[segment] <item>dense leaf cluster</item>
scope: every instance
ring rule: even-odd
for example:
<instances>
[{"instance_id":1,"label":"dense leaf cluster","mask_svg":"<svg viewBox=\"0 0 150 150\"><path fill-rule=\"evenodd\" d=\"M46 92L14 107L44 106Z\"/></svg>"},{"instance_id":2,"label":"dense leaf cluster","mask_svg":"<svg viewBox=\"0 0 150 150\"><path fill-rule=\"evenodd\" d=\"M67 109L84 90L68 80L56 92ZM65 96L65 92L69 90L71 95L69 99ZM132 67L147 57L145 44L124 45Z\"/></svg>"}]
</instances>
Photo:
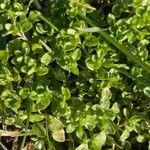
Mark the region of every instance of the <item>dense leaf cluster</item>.
<instances>
[{"instance_id":1,"label":"dense leaf cluster","mask_svg":"<svg viewBox=\"0 0 150 150\"><path fill-rule=\"evenodd\" d=\"M150 82L149 78L150 70L149 52L150 48L149 42L150 38L150 2L147 0L115 0L111 1L103 0L45 0L0 0L0 112L1 126L6 126L6 129L1 127L0 134L4 139L0 145L2 149L4 146L6 133L10 137L20 137L18 140L18 149L22 149L30 144L36 149L41 150L50 149L67 150L94 150L107 149L111 150L132 149L150 149ZM7 128L12 132L7 131Z\"/></svg>"}]
</instances>

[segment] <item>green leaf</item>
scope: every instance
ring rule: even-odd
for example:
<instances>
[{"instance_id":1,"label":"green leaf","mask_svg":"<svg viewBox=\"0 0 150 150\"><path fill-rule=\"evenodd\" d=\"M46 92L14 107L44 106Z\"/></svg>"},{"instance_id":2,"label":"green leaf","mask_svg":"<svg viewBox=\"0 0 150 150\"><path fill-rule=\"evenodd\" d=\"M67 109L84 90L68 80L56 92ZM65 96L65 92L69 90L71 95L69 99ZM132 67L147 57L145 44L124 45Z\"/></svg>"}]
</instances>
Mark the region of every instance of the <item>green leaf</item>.
<instances>
[{"instance_id":1,"label":"green leaf","mask_svg":"<svg viewBox=\"0 0 150 150\"><path fill-rule=\"evenodd\" d=\"M0 7L1 9L5 9L6 5L5 3L1 3Z\"/></svg>"},{"instance_id":2,"label":"green leaf","mask_svg":"<svg viewBox=\"0 0 150 150\"><path fill-rule=\"evenodd\" d=\"M62 122L58 119L55 117L51 117L53 116L49 117L48 122L48 127L50 131L56 131L61 130L64 126Z\"/></svg>"},{"instance_id":3,"label":"green leaf","mask_svg":"<svg viewBox=\"0 0 150 150\"><path fill-rule=\"evenodd\" d=\"M121 15L122 11L122 7L118 4L117 4L113 6L112 11L113 15L119 17Z\"/></svg>"},{"instance_id":4,"label":"green leaf","mask_svg":"<svg viewBox=\"0 0 150 150\"><path fill-rule=\"evenodd\" d=\"M23 8L21 4L19 3L14 3L13 7L17 10L23 10Z\"/></svg>"},{"instance_id":5,"label":"green leaf","mask_svg":"<svg viewBox=\"0 0 150 150\"><path fill-rule=\"evenodd\" d=\"M108 72L103 68L99 68L101 69L96 70L96 78L99 80L104 80L108 78Z\"/></svg>"},{"instance_id":6,"label":"green leaf","mask_svg":"<svg viewBox=\"0 0 150 150\"><path fill-rule=\"evenodd\" d=\"M54 78L55 76L56 80L61 81L65 81L66 79L66 75L64 70L60 69L55 69L54 72Z\"/></svg>"},{"instance_id":7,"label":"green leaf","mask_svg":"<svg viewBox=\"0 0 150 150\"><path fill-rule=\"evenodd\" d=\"M36 53L40 54L43 53L42 45L38 43L33 43L32 46L32 50Z\"/></svg>"},{"instance_id":8,"label":"green leaf","mask_svg":"<svg viewBox=\"0 0 150 150\"><path fill-rule=\"evenodd\" d=\"M75 126L73 124L69 124L68 126L67 124L66 131L67 133L71 133L75 130Z\"/></svg>"},{"instance_id":9,"label":"green leaf","mask_svg":"<svg viewBox=\"0 0 150 150\"><path fill-rule=\"evenodd\" d=\"M27 88L21 88L19 92L19 95L24 99L28 97L29 93L29 89Z\"/></svg>"},{"instance_id":10,"label":"green leaf","mask_svg":"<svg viewBox=\"0 0 150 150\"><path fill-rule=\"evenodd\" d=\"M52 134L53 139L58 142L64 142L65 140L65 132L62 128L61 130L53 131Z\"/></svg>"},{"instance_id":11,"label":"green leaf","mask_svg":"<svg viewBox=\"0 0 150 150\"><path fill-rule=\"evenodd\" d=\"M141 118L140 117L136 115L132 115L130 119L128 120L130 124L131 127L133 128L135 132L139 132L139 123L141 120Z\"/></svg>"},{"instance_id":12,"label":"green leaf","mask_svg":"<svg viewBox=\"0 0 150 150\"><path fill-rule=\"evenodd\" d=\"M110 110L106 110L106 115L108 119L114 121L115 117L116 119L116 114L112 111Z\"/></svg>"},{"instance_id":13,"label":"green leaf","mask_svg":"<svg viewBox=\"0 0 150 150\"><path fill-rule=\"evenodd\" d=\"M76 61L80 59L81 55L81 51L78 47L78 49L76 49L72 52L71 57L74 58L72 59Z\"/></svg>"},{"instance_id":14,"label":"green leaf","mask_svg":"<svg viewBox=\"0 0 150 150\"><path fill-rule=\"evenodd\" d=\"M86 35L84 42L85 45L89 47L92 47L98 45L99 41L95 36L91 35L87 36Z\"/></svg>"},{"instance_id":15,"label":"green leaf","mask_svg":"<svg viewBox=\"0 0 150 150\"><path fill-rule=\"evenodd\" d=\"M139 143L142 143L145 139L146 138L142 135L138 135L136 138Z\"/></svg>"},{"instance_id":16,"label":"green leaf","mask_svg":"<svg viewBox=\"0 0 150 150\"><path fill-rule=\"evenodd\" d=\"M21 49L22 45L22 41L19 39L15 39L11 41L7 44L7 49L8 51L13 53L14 51L19 50Z\"/></svg>"},{"instance_id":17,"label":"green leaf","mask_svg":"<svg viewBox=\"0 0 150 150\"><path fill-rule=\"evenodd\" d=\"M0 24L0 31L3 30L3 26L4 25Z\"/></svg>"},{"instance_id":18,"label":"green leaf","mask_svg":"<svg viewBox=\"0 0 150 150\"><path fill-rule=\"evenodd\" d=\"M78 146L75 150L90 150L88 148L88 144L82 144Z\"/></svg>"},{"instance_id":19,"label":"green leaf","mask_svg":"<svg viewBox=\"0 0 150 150\"><path fill-rule=\"evenodd\" d=\"M111 26L113 24L115 20L115 16L111 14L109 14L108 17L108 22Z\"/></svg>"},{"instance_id":20,"label":"green leaf","mask_svg":"<svg viewBox=\"0 0 150 150\"><path fill-rule=\"evenodd\" d=\"M112 107L113 108L111 108L113 112L117 114L118 113L120 112L119 106L117 102L115 102Z\"/></svg>"},{"instance_id":21,"label":"green leaf","mask_svg":"<svg viewBox=\"0 0 150 150\"><path fill-rule=\"evenodd\" d=\"M37 122L42 121L45 117L41 114L31 114L30 117L30 122Z\"/></svg>"},{"instance_id":22,"label":"green leaf","mask_svg":"<svg viewBox=\"0 0 150 150\"><path fill-rule=\"evenodd\" d=\"M38 93L34 91L31 91L30 96L29 97L33 100L37 100L38 98Z\"/></svg>"},{"instance_id":23,"label":"green leaf","mask_svg":"<svg viewBox=\"0 0 150 150\"><path fill-rule=\"evenodd\" d=\"M131 150L131 143L129 141L125 141L124 143L123 141L123 149L127 150Z\"/></svg>"},{"instance_id":24,"label":"green leaf","mask_svg":"<svg viewBox=\"0 0 150 150\"><path fill-rule=\"evenodd\" d=\"M7 51L3 50L0 50L0 61L5 62L7 61L9 56Z\"/></svg>"},{"instance_id":25,"label":"green leaf","mask_svg":"<svg viewBox=\"0 0 150 150\"><path fill-rule=\"evenodd\" d=\"M41 66L37 68L37 73L39 76L43 76L47 74L49 69L47 67Z\"/></svg>"},{"instance_id":26,"label":"green leaf","mask_svg":"<svg viewBox=\"0 0 150 150\"><path fill-rule=\"evenodd\" d=\"M105 31L101 30L99 30L99 34L103 37L104 37L106 41L107 41L113 45L119 50L127 56L130 60L136 64L138 64L140 66L149 73L150 73L150 67L144 62L136 55L134 55L132 54L132 50L131 50L128 48L122 45L118 42L117 41L116 39L108 35ZM88 17L84 16L81 14L80 13L80 17L86 21L86 22L92 26L96 26Z\"/></svg>"},{"instance_id":27,"label":"green leaf","mask_svg":"<svg viewBox=\"0 0 150 150\"><path fill-rule=\"evenodd\" d=\"M62 86L61 91L62 89L62 93L63 99L67 100L70 99L70 95L71 97L69 89Z\"/></svg>"},{"instance_id":28,"label":"green leaf","mask_svg":"<svg viewBox=\"0 0 150 150\"><path fill-rule=\"evenodd\" d=\"M83 123L86 128L91 131L93 131L93 130L96 126L98 122L97 116L95 115L88 115L83 119Z\"/></svg>"},{"instance_id":29,"label":"green leaf","mask_svg":"<svg viewBox=\"0 0 150 150\"><path fill-rule=\"evenodd\" d=\"M144 87L144 94L149 97L150 97L150 87L146 87L145 89Z\"/></svg>"},{"instance_id":30,"label":"green leaf","mask_svg":"<svg viewBox=\"0 0 150 150\"><path fill-rule=\"evenodd\" d=\"M7 98L9 99L6 99L4 103L6 107L11 108L13 110L18 110L16 109L20 108L20 101L16 99L12 98Z\"/></svg>"},{"instance_id":31,"label":"green leaf","mask_svg":"<svg viewBox=\"0 0 150 150\"><path fill-rule=\"evenodd\" d=\"M38 139L35 143L34 148L37 149L42 149L44 146L44 142L41 138L39 141Z\"/></svg>"},{"instance_id":32,"label":"green leaf","mask_svg":"<svg viewBox=\"0 0 150 150\"><path fill-rule=\"evenodd\" d=\"M32 129L33 133L39 137L45 137L46 133L46 131L42 124L38 123L37 124L33 124L32 127Z\"/></svg>"},{"instance_id":33,"label":"green leaf","mask_svg":"<svg viewBox=\"0 0 150 150\"><path fill-rule=\"evenodd\" d=\"M76 34L76 30L72 28L70 28L67 30L67 34L74 35Z\"/></svg>"},{"instance_id":34,"label":"green leaf","mask_svg":"<svg viewBox=\"0 0 150 150\"><path fill-rule=\"evenodd\" d=\"M84 133L85 135L83 128L81 126L77 126L79 127L76 129L76 135L79 139L83 139Z\"/></svg>"},{"instance_id":35,"label":"green leaf","mask_svg":"<svg viewBox=\"0 0 150 150\"><path fill-rule=\"evenodd\" d=\"M29 75L29 76L33 74L35 72L35 68L33 66L32 68L28 70L27 75Z\"/></svg>"},{"instance_id":36,"label":"green leaf","mask_svg":"<svg viewBox=\"0 0 150 150\"><path fill-rule=\"evenodd\" d=\"M26 23L23 23L21 27L23 32L28 32L32 27L32 23L28 22L24 22Z\"/></svg>"},{"instance_id":37,"label":"green leaf","mask_svg":"<svg viewBox=\"0 0 150 150\"><path fill-rule=\"evenodd\" d=\"M103 131L98 134L94 135L95 136L91 139L91 143L90 147L94 150L99 150L103 148L101 147L105 144L106 140L106 133Z\"/></svg>"},{"instance_id":38,"label":"green leaf","mask_svg":"<svg viewBox=\"0 0 150 150\"><path fill-rule=\"evenodd\" d=\"M136 10L136 15L140 17L144 14L145 10L145 8L143 7L138 7Z\"/></svg>"},{"instance_id":39,"label":"green leaf","mask_svg":"<svg viewBox=\"0 0 150 150\"><path fill-rule=\"evenodd\" d=\"M39 94L38 97L36 104L36 108L40 110L42 110L49 106L49 105L51 101L51 95L50 97L49 93L45 93L43 94Z\"/></svg>"},{"instance_id":40,"label":"green leaf","mask_svg":"<svg viewBox=\"0 0 150 150\"><path fill-rule=\"evenodd\" d=\"M26 142L26 136L28 136L34 141L35 149L64 149L63 144L56 142L62 142L66 143L68 149L84 150L117 149L125 149L130 150L134 144L143 145L145 141L148 149L149 127L149 99L150 95L149 80L150 67L149 54L149 34L150 14L149 0L129 0L125 1L121 0L104 0L103 5L101 0L83 0L59 1L55 2L51 0L47 1L37 0L13 0L0 0L0 102L0 120L5 124L24 129L20 136L24 136L22 143ZM101 10L95 9L97 4L102 4ZM101 13L103 9L108 8L106 13ZM64 130L68 133L66 141ZM24 143L21 149L25 148ZM55 148L52 143L56 144Z\"/></svg>"},{"instance_id":41,"label":"green leaf","mask_svg":"<svg viewBox=\"0 0 150 150\"><path fill-rule=\"evenodd\" d=\"M122 134L120 138L120 141L124 142L130 135L130 133L129 129L125 129Z\"/></svg>"},{"instance_id":42,"label":"green leaf","mask_svg":"<svg viewBox=\"0 0 150 150\"><path fill-rule=\"evenodd\" d=\"M94 70L96 70L100 68L102 64L101 60L95 55L92 55L91 58L87 58L85 61L87 68L93 71Z\"/></svg>"},{"instance_id":43,"label":"green leaf","mask_svg":"<svg viewBox=\"0 0 150 150\"><path fill-rule=\"evenodd\" d=\"M130 113L128 109L126 108L124 108L123 111L124 116L127 118L128 118Z\"/></svg>"},{"instance_id":44,"label":"green leaf","mask_svg":"<svg viewBox=\"0 0 150 150\"><path fill-rule=\"evenodd\" d=\"M24 55L28 55L30 52L30 46L27 42L23 42L22 45L22 49L21 53L23 50Z\"/></svg>"},{"instance_id":45,"label":"green leaf","mask_svg":"<svg viewBox=\"0 0 150 150\"><path fill-rule=\"evenodd\" d=\"M75 62L73 61L71 62L70 62L69 66L69 70L76 75L79 75L79 71L77 66L79 65Z\"/></svg>"},{"instance_id":46,"label":"green leaf","mask_svg":"<svg viewBox=\"0 0 150 150\"><path fill-rule=\"evenodd\" d=\"M102 96L100 100L100 107L103 109L108 109L110 106L110 100L109 102L110 98L111 100L112 94L109 87L105 87L105 89L104 87L101 93Z\"/></svg>"},{"instance_id":47,"label":"green leaf","mask_svg":"<svg viewBox=\"0 0 150 150\"><path fill-rule=\"evenodd\" d=\"M30 21L34 23L40 20L39 19L38 13L41 13L37 11L30 11L30 13L28 19Z\"/></svg>"},{"instance_id":48,"label":"green leaf","mask_svg":"<svg viewBox=\"0 0 150 150\"><path fill-rule=\"evenodd\" d=\"M101 93L102 97L108 97L106 98L111 99L112 95L110 88L111 87L107 87L103 88Z\"/></svg>"},{"instance_id":49,"label":"green leaf","mask_svg":"<svg viewBox=\"0 0 150 150\"><path fill-rule=\"evenodd\" d=\"M48 65L52 60L51 53L47 52L49 53L46 53L42 56L41 61L44 65Z\"/></svg>"},{"instance_id":50,"label":"green leaf","mask_svg":"<svg viewBox=\"0 0 150 150\"><path fill-rule=\"evenodd\" d=\"M45 34L47 32L44 28L42 24L38 23L37 22L36 28L37 32L39 32L41 34Z\"/></svg>"},{"instance_id":51,"label":"green leaf","mask_svg":"<svg viewBox=\"0 0 150 150\"><path fill-rule=\"evenodd\" d=\"M67 51L71 51L75 49L76 47L76 45L70 41L69 42L65 42L64 45L64 49L62 50Z\"/></svg>"}]
</instances>

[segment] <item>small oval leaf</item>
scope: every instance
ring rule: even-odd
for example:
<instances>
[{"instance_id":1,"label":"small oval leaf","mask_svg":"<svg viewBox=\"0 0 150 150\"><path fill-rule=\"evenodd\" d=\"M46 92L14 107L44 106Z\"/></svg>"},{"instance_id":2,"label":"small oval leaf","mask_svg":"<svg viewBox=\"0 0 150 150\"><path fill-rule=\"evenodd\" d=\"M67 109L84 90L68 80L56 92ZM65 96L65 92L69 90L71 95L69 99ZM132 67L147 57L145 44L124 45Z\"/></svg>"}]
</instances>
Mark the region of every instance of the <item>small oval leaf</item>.
<instances>
[{"instance_id":1,"label":"small oval leaf","mask_svg":"<svg viewBox=\"0 0 150 150\"><path fill-rule=\"evenodd\" d=\"M41 61L44 65L48 65L52 60L52 58L50 54L51 53L46 53L42 56Z\"/></svg>"},{"instance_id":2,"label":"small oval leaf","mask_svg":"<svg viewBox=\"0 0 150 150\"><path fill-rule=\"evenodd\" d=\"M64 142L65 140L65 133L63 129L57 131L53 131L52 133L52 136L55 141L60 142Z\"/></svg>"},{"instance_id":3,"label":"small oval leaf","mask_svg":"<svg viewBox=\"0 0 150 150\"><path fill-rule=\"evenodd\" d=\"M95 36L91 35L90 36L86 36L85 41L84 39L84 44L89 47L92 47L98 45L99 41Z\"/></svg>"}]
</instances>

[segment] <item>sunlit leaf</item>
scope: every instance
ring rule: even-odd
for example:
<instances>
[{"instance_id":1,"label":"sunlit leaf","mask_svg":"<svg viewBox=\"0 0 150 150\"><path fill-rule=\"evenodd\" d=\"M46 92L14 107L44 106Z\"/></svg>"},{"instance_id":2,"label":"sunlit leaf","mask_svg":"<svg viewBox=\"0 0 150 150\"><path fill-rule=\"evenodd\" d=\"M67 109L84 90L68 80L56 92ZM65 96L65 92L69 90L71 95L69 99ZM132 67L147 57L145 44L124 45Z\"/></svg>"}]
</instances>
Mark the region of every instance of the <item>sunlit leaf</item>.
<instances>
[{"instance_id":1,"label":"sunlit leaf","mask_svg":"<svg viewBox=\"0 0 150 150\"><path fill-rule=\"evenodd\" d=\"M28 22L25 22L22 26L22 31L24 32L28 32L32 27L32 23Z\"/></svg>"},{"instance_id":2,"label":"sunlit leaf","mask_svg":"<svg viewBox=\"0 0 150 150\"><path fill-rule=\"evenodd\" d=\"M72 53L71 55L74 60L79 60L81 56L81 50L79 49L75 49Z\"/></svg>"},{"instance_id":3,"label":"sunlit leaf","mask_svg":"<svg viewBox=\"0 0 150 150\"><path fill-rule=\"evenodd\" d=\"M52 61L52 57L51 57L50 53L45 53L41 58L41 62L46 65L47 65Z\"/></svg>"},{"instance_id":4,"label":"sunlit leaf","mask_svg":"<svg viewBox=\"0 0 150 150\"><path fill-rule=\"evenodd\" d=\"M50 117L48 121L48 124L49 130L53 131L57 131L62 129L64 126L62 122L58 119L54 117Z\"/></svg>"},{"instance_id":5,"label":"sunlit leaf","mask_svg":"<svg viewBox=\"0 0 150 150\"><path fill-rule=\"evenodd\" d=\"M74 125L73 124L69 124L66 128L66 132L68 133L72 133L75 129Z\"/></svg>"},{"instance_id":6,"label":"sunlit leaf","mask_svg":"<svg viewBox=\"0 0 150 150\"><path fill-rule=\"evenodd\" d=\"M69 99L71 95L70 96L70 92L68 88L62 87L61 89L62 91L63 99L67 100L68 99Z\"/></svg>"},{"instance_id":7,"label":"sunlit leaf","mask_svg":"<svg viewBox=\"0 0 150 150\"><path fill-rule=\"evenodd\" d=\"M64 142L65 140L65 133L63 129L60 130L54 131L53 130L52 135L54 140L58 142Z\"/></svg>"},{"instance_id":8,"label":"sunlit leaf","mask_svg":"<svg viewBox=\"0 0 150 150\"><path fill-rule=\"evenodd\" d=\"M142 143L144 141L145 137L142 135L138 135L136 139L137 139L138 142Z\"/></svg>"},{"instance_id":9,"label":"sunlit leaf","mask_svg":"<svg viewBox=\"0 0 150 150\"><path fill-rule=\"evenodd\" d=\"M102 147L105 143L106 141L106 133L103 131L98 134L94 135L94 136L91 140L91 148L94 149L102 149Z\"/></svg>"},{"instance_id":10,"label":"sunlit leaf","mask_svg":"<svg viewBox=\"0 0 150 150\"><path fill-rule=\"evenodd\" d=\"M87 46L91 47L96 46L99 42L97 38L95 36L91 35L90 36L86 36L85 41L84 39L84 44Z\"/></svg>"},{"instance_id":11,"label":"sunlit leaf","mask_svg":"<svg viewBox=\"0 0 150 150\"><path fill-rule=\"evenodd\" d=\"M33 122L37 122L42 121L45 117L43 115L39 114L33 114L31 115L30 116L30 121Z\"/></svg>"},{"instance_id":12,"label":"sunlit leaf","mask_svg":"<svg viewBox=\"0 0 150 150\"><path fill-rule=\"evenodd\" d=\"M41 66L37 68L37 73L39 76L43 76L47 74L48 72L48 68L43 66Z\"/></svg>"},{"instance_id":13,"label":"sunlit leaf","mask_svg":"<svg viewBox=\"0 0 150 150\"><path fill-rule=\"evenodd\" d=\"M122 134L120 138L121 141L125 141L130 135L130 131L127 129L125 129Z\"/></svg>"},{"instance_id":14,"label":"sunlit leaf","mask_svg":"<svg viewBox=\"0 0 150 150\"><path fill-rule=\"evenodd\" d=\"M51 101L51 96L47 93L42 94L40 95L39 93L38 98L36 104L36 108L40 110L44 109L49 106L49 105Z\"/></svg>"},{"instance_id":15,"label":"sunlit leaf","mask_svg":"<svg viewBox=\"0 0 150 150\"><path fill-rule=\"evenodd\" d=\"M8 52L4 50L0 50L0 59L2 62L6 62L8 58Z\"/></svg>"},{"instance_id":16,"label":"sunlit leaf","mask_svg":"<svg viewBox=\"0 0 150 150\"><path fill-rule=\"evenodd\" d=\"M76 150L88 150L88 144L82 144L75 149Z\"/></svg>"},{"instance_id":17,"label":"sunlit leaf","mask_svg":"<svg viewBox=\"0 0 150 150\"><path fill-rule=\"evenodd\" d=\"M150 87L146 87L145 89L144 87L144 94L149 97L150 97Z\"/></svg>"},{"instance_id":18,"label":"sunlit leaf","mask_svg":"<svg viewBox=\"0 0 150 150\"><path fill-rule=\"evenodd\" d=\"M36 123L38 124L33 124L32 126L32 130L34 134L35 134L39 137L44 137L46 133L46 131L42 124Z\"/></svg>"}]
</instances>

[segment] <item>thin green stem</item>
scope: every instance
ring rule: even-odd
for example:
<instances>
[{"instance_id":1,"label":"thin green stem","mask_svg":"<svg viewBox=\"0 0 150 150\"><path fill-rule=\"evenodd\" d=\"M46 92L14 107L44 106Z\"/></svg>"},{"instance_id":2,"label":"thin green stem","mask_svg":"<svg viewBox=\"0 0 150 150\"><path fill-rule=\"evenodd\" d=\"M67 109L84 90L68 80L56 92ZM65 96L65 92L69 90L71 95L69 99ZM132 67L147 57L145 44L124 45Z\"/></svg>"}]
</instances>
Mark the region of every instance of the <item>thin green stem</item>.
<instances>
[{"instance_id":1,"label":"thin green stem","mask_svg":"<svg viewBox=\"0 0 150 150\"><path fill-rule=\"evenodd\" d=\"M27 113L27 118L25 128L25 133L21 144L21 148L19 149L23 150L25 143L27 135L27 130L29 126L30 121L30 117L31 113L32 105L31 101L29 99L27 106L27 111L26 109Z\"/></svg>"},{"instance_id":2,"label":"thin green stem","mask_svg":"<svg viewBox=\"0 0 150 150\"><path fill-rule=\"evenodd\" d=\"M39 18L40 18L46 23L51 26L54 30L58 31L58 28L53 24L46 18L42 15L43 14L38 13Z\"/></svg>"},{"instance_id":3,"label":"thin green stem","mask_svg":"<svg viewBox=\"0 0 150 150\"><path fill-rule=\"evenodd\" d=\"M135 81L136 81L141 84L145 86L150 86L148 83L144 82L136 77L132 75L123 69L117 69L117 68L115 69L119 71L118 72L125 75Z\"/></svg>"},{"instance_id":4,"label":"thin green stem","mask_svg":"<svg viewBox=\"0 0 150 150\"><path fill-rule=\"evenodd\" d=\"M42 134L43 135L45 136L45 139L48 145L49 149L50 150L56 150L55 146L52 144L49 138L44 132L38 123L35 123L37 127L40 131Z\"/></svg>"}]
</instances>

